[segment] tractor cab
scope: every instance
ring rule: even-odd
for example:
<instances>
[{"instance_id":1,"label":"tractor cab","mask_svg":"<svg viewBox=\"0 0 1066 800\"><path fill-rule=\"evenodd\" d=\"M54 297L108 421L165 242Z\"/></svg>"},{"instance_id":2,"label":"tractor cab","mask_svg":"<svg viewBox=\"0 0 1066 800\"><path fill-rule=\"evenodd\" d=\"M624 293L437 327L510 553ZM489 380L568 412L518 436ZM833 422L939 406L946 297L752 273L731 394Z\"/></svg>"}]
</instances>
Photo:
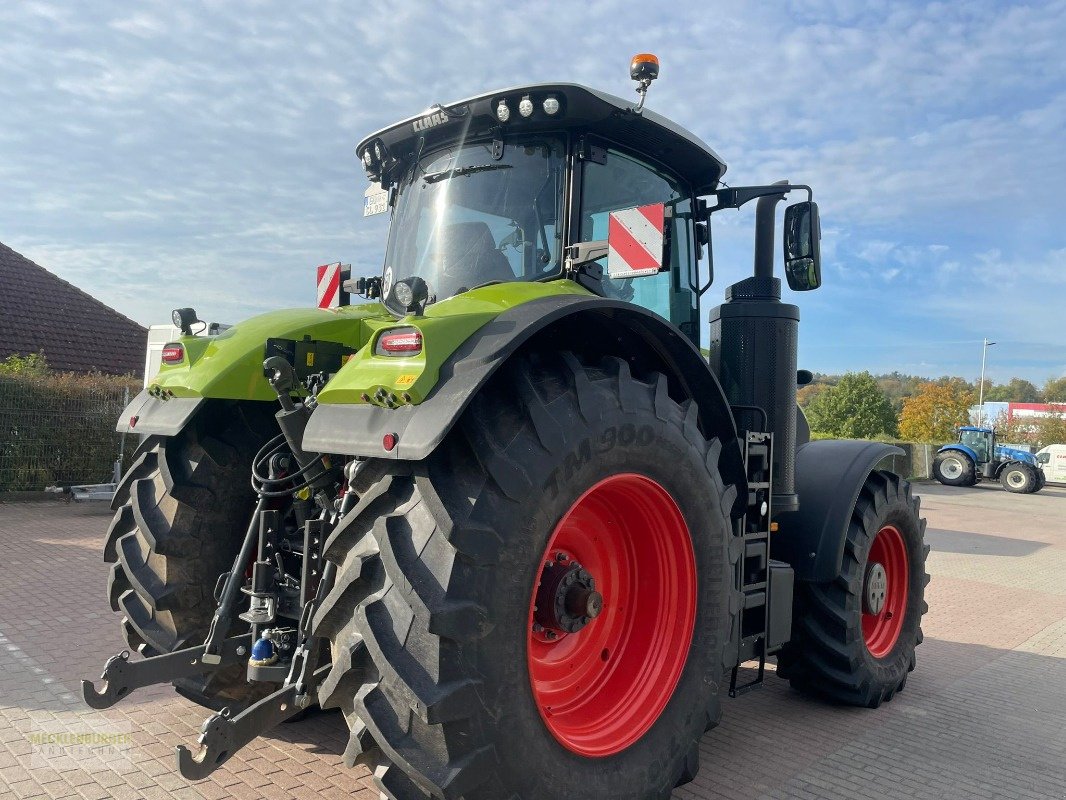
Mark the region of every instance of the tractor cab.
<instances>
[{"instance_id":1,"label":"tractor cab","mask_svg":"<svg viewBox=\"0 0 1066 800\"><path fill-rule=\"evenodd\" d=\"M980 427L962 426L959 430L959 437L958 442L973 451L978 465L991 461L995 450L995 433L993 429Z\"/></svg>"},{"instance_id":2,"label":"tractor cab","mask_svg":"<svg viewBox=\"0 0 1066 800\"><path fill-rule=\"evenodd\" d=\"M356 148L370 177L387 195L392 217L381 281L381 298L386 307L399 316L488 284L572 278L599 295L635 302L676 324L694 341L697 336L699 280L696 270L701 238L699 197L715 190L726 166L713 150L691 133L664 118L611 95L572 84L538 84L482 95L434 109L369 136ZM571 248L584 243L607 242L611 212L645 206L659 206L659 217L644 226L661 230L653 270L640 281L609 267L606 249L576 263Z\"/></svg>"},{"instance_id":3,"label":"tractor cab","mask_svg":"<svg viewBox=\"0 0 1066 800\"><path fill-rule=\"evenodd\" d=\"M684 128L643 108L643 97L659 69L653 56L637 56L630 69L642 98L639 104L575 84L538 84L487 93L429 110L370 135L356 149L381 201L366 206L392 215L380 285L375 286L385 307L399 318L486 285L571 279L599 296L633 302L670 321L698 346L700 295L710 284L701 280L699 263L709 239L709 213L762 196L758 191L737 200L736 190L710 207L704 198L717 194L726 165L710 147ZM614 212L646 210L622 220ZM806 217L806 238L817 221ZM780 198L788 188L774 187L772 193Z\"/></svg>"},{"instance_id":4,"label":"tractor cab","mask_svg":"<svg viewBox=\"0 0 1066 800\"><path fill-rule=\"evenodd\" d=\"M366 137L356 149L372 184L367 207L392 214L381 278L359 279L368 297L377 297L395 318L444 315L456 307L449 300L498 284L569 282L603 298L642 307L672 324L696 348L703 349L741 429L775 435L773 505L779 513L798 509L793 462L797 445L804 441L796 403L799 308L781 301L781 280L774 275L776 205L794 190L806 193L806 200L793 203L784 211L783 258L788 286L796 292L820 287L819 214L810 187L782 181L772 185L725 188L720 181L727 167L715 151L688 130L644 108L644 98L659 69L655 56L639 55L631 62L630 77L638 83L638 104L576 84L538 84L491 92L431 109ZM757 199L754 274L725 290L725 302L704 315L700 300L713 281L711 214L737 208ZM699 340L709 318L710 339Z\"/></svg>"}]
</instances>

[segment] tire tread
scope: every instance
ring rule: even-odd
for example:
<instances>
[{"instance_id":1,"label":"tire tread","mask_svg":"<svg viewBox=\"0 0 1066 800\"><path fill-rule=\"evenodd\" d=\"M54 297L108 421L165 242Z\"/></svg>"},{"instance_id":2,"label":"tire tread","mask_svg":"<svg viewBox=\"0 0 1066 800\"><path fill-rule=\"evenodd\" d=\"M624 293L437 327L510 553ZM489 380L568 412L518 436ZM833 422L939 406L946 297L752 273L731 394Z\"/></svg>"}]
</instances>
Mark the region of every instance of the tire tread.
<instances>
[{"instance_id":1,"label":"tire tread","mask_svg":"<svg viewBox=\"0 0 1066 800\"><path fill-rule=\"evenodd\" d=\"M492 509L525 498L533 484L524 468L531 451L557 453L568 445L567 414L591 421L599 417L606 388L622 411L645 410L683 430L690 441L700 442L723 509L731 508L738 489L723 485L718 472L722 443L705 440L698 429L698 408L691 401L681 406L669 397L666 377L657 374L647 383L633 377L628 362L610 357L589 368L570 353L562 353L556 369L531 355L523 364L504 367L511 390L489 401L479 394L446 446L465 456L451 459L450 487L437 483L428 464L397 465L371 488L328 539L324 555L338 566L338 578L315 618L316 631L333 639L334 668L323 684L323 706L340 707L350 728L344 762L370 765L381 794L395 800L413 800L500 797L495 748L470 726L480 703L478 681L457 672L455 653L462 644L483 637L490 627L487 612L475 599L479 573L496 563L502 539L491 523ZM354 548L374 551L385 577L373 590L352 562ZM698 743L681 763L669 786L691 781L698 766ZM717 695L705 711L708 730L721 718ZM564 401L551 395L557 385L565 385ZM733 626L740 606L732 596ZM447 490L464 496L455 503ZM653 796L669 796L670 786ZM512 794L508 800L522 800L526 795Z\"/></svg>"}]
</instances>

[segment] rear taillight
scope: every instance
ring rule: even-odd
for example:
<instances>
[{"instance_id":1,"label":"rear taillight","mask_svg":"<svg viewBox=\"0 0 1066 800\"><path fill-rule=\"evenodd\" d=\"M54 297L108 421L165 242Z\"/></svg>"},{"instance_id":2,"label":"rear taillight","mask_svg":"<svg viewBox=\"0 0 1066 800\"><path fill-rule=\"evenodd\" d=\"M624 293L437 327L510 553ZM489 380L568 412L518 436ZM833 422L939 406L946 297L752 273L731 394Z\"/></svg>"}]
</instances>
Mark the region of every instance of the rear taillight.
<instances>
[{"instance_id":1,"label":"rear taillight","mask_svg":"<svg viewBox=\"0 0 1066 800\"><path fill-rule=\"evenodd\" d=\"M162 362L168 364L174 364L182 362L184 358L184 349L182 344L172 343L164 346L161 355Z\"/></svg>"},{"instance_id":2,"label":"rear taillight","mask_svg":"<svg viewBox=\"0 0 1066 800\"><path fill-rule=\"evenodd\" d=\"M422 350L423 340L421 332L415 328L398 328L389 330L380 335L375 346L375 355L384 356L403 356L419 354Z\"/></svg>"}]
</instances>

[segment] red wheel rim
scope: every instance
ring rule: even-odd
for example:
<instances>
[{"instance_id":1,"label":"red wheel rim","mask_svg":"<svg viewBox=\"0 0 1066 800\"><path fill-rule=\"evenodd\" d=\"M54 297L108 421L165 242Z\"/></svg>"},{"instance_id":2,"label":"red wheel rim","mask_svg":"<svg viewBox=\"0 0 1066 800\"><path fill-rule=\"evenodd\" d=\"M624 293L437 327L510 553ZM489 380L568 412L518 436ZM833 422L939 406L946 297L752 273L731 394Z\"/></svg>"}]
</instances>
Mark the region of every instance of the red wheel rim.
<instances>
[{"instance_id":1,"label":"red wheel rim","mask_svg":"<svg viewBox=\"0 0 1066 800\"><path fill-rule=\"evenodd\" d=\"M905 619L909 581L909 568L907 550L904 540L898 529L887 524L878 533L873 541L867 561L867 568L864 579L862 625L864 640L868 651L876 658L882 658L890 652L898 640ZM883 606L877 614L872 612L866 597L872 566L880 564L885 573Z\"/></svg>"},{"instance_id":2,"label":"red wheel rim","mask_svg":"<svg viewBox=\"0 0 1066 800\"><path fill-rule=\"evenodd\" d=\"M533 695L542 719L555 738L570 751L589 757L605 757L620 752L642 737L660 716L677 686L691 646L696 612L697 580L693 548L687 525L674 500L660 484L639 474L625 473L606 478L587 490L562 517L549 540L530 600L527 659ZM602 612L574 633L535 624L538 591L551 569L580 565L595 581L595 590L602 595Z\"/></svg>"}]
</instances>

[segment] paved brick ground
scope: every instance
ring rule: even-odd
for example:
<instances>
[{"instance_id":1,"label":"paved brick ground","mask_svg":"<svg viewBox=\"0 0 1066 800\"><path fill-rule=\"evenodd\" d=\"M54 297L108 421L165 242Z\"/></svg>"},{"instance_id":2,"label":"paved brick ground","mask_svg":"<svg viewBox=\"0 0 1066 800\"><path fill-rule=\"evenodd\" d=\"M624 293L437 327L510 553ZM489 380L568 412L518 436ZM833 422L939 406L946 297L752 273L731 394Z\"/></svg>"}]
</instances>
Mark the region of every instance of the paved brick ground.
<instances>
[{"instance_id":1,"label":"paved brick ground","mask_svg":"<svg viewBox=\"0 0 1066 800\"><path fill-rule=\"evenodd\" d=\"M904 693L878 711L823 706L795 694L771 674L764 690L726 702L724 723L702 740L703 768L696 782L678 791L676 798L803 798L1066 798L1066 488L1050 487L1037 496L1012 496L993 486L949 490L936 484L921 486L931 545L929 603L918 667ZM346 730L337 714L324 714L277 730L240 752L209 780L190 785L174 772L174 745L194 742L205 712L164 688L139 691L135 698L105 712L92 712L81 705L78 679L97 676L105 658L123 648L116 621L103 596L107 570L99 555L109 515L100 507L27 502L0 507L0 800L35 797L99 799L108 798L377 798L367 773L345 769L339 761ZM44 743L47 734L107 735L110 748Z\"/></svg>"}]
</instances>

